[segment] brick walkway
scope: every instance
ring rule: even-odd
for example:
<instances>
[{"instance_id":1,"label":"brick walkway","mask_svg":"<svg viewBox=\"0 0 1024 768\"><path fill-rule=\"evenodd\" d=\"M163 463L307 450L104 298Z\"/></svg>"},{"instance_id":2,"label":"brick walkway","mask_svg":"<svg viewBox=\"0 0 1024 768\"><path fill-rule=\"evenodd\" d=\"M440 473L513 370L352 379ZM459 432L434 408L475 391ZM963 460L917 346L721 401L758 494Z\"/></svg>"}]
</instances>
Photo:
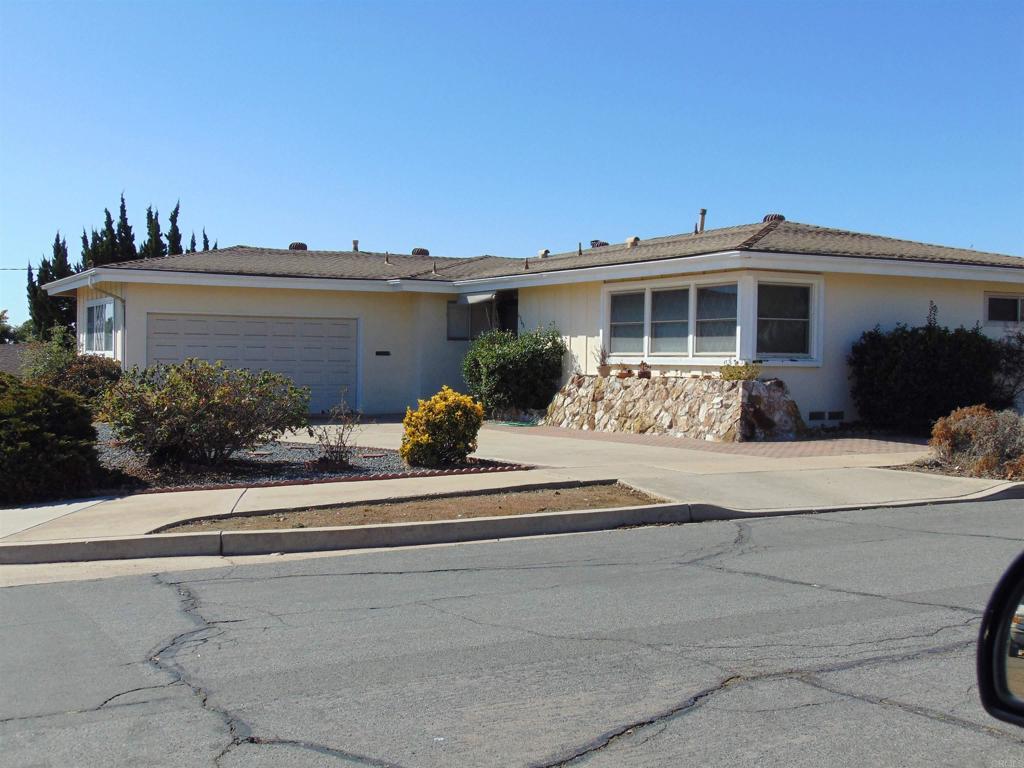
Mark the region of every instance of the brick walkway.
<instances>
[{"instance_id":1,"label":"brick walkway","mask_svg":"<svg viewBox=\"0 0 1024 768\"><path fill-rule=\"evenodd\" d=\"M488 422L485 428L541 436L645 445L725 454L744 455L772 458L790 458L858 454L877 454L909 452L921 449L926 445L926 439L910 438L896 438L844 437L775 442L724 443L661 435L600 432L545 426L511 426Z\"/></svg>"}]
</instances>

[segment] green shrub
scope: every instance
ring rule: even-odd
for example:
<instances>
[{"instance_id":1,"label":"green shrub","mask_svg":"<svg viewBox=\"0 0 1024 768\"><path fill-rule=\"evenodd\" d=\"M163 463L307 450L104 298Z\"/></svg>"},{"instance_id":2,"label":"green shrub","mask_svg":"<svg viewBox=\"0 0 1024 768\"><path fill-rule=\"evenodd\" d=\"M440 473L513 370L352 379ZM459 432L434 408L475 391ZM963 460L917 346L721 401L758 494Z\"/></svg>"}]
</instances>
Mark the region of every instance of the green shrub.
<instances>
[{"instance_id":1,"label":"green shrub","mask_svg":"<svg viewBox=\"0 0 1024 768\"><path fill-rule=\"evenodd\" d=\"M561 381L563 360L567 350L564 340L555 328L524 332L518 335L510 331L496 330L485 333L473 342L462 363L462 372L471 394L482 403L488 413L509 409L545 409L558 389Z\"/></svg>"},{"instance_id":2,"label":"green shrub","mask_svg":"<svg viewBox=\"0 0 1024 768\"><path fill-rule=\"evenodd\" d=\"M732 361L720 366L719 370L720 378L726 381L751 381L755 380L760 376L762 368L760 363L755 361L747 363L742 363L738 361Z\"/></svg>"},{"instance_id":3,"label":"green shrub","mask_svg":"<svg viewBox=\"0 0 1024 768\"><path fill-rule=\"evenodd\" d=\"M44 375L29 380L35 383L42 384L73 393L79 396L91 407L98 407L105 392L121 378L122 370L119 363L110 358L91 354L74 355L63 369L54 371L49 369Z\"/></svg>"},{"instance_id":4,"label":"green shrub","mask_svg":"<svg viewBox=\"0 0 1024 768\"><path fill-rule=\"evenodd\" d=\"M484 411L482 405L469 396L458 393L445 386L442 390L428 400L418 400L418 410L408 409L403 423L404 431L400 452L401 457L411 466L437 467L462 463L477 447L477 435L483 421Z\"/></svg>"},{"instance_id":5,"label":"green shrub","mask_svg":"<svg viewBox=\"0 0 1024 768\"><path fill-rule=\"evenodd\" d=\"M226 369L223 365L190 359L178 365L159 365L144 370L134 369L123 376L106 394L103 401L102 416L108 420L115 435L133 449L148 456L150 463L156 465L170 463L221 464L238 450L252 448L278 437L289 430L308 426L309 389L296 387L286 376L265 371L256 373L245 370Z\"/></svg>"},{"instance_id":6,"label":"green shrub","mask_svg":"<svg viewBox=\"0 0 1024 768\"><path fill-rule=\"evenodd\" d=\"M25 380L50 385L77 357L75 337L70 330L61 326L53 326L45 340L38 340L29 343L23 354L21 365L21 374Z\"/></svg>"},{"instance_id":7,"label":"green shrub","mask_svg":"<svg viewBox=\"0 0 1024 768\"><path fill-rule=\"evenodd\" d=\"M1024 418L1012 410L994 411L981 404L955 410L948 416L939 419L934 426L929 444L935 451L936 457L942 466L979 476L997 476L1009 479L1020 478L1024 469Z\"/></svg>"},{"instance_id":8,"label":"green shrub","mask_svg":"<svg viewBox=\"0 0 1024 768\"><path fill-rule=\"evenodd\" d=\"M77 397L47 386L25 383L10 375L0 373L0 502L21 502L78 495L93 488L100 471L95 448L96 432L92 425L90 411Z\"/></svg>"},{"instance_id":9,"label":"green shrub","mask_svg":"<svg viewBox=\"0 0 1024 768\"><path fill-rule=\"evenodd\" d=\"M865 332L852 348L848 360L852 383L851 394L861 419L871 426L904 431L914 434L927 434L936 420L958 408L976 404L997 404L1001 398L996 386L1000 357L998 343L983 335L978 328L949 330L934 323L934 310L925 326L911 328L901 324L887 333L878 328Z\"/></svg>"}]
</instances>

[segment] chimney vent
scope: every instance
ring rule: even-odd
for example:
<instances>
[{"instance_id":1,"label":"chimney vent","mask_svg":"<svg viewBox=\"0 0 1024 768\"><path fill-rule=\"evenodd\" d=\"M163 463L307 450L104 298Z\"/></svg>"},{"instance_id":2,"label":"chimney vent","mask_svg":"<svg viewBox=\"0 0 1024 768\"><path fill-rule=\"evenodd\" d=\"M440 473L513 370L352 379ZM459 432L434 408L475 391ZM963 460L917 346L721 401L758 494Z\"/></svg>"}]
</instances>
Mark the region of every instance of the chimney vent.
<instances>
[{"instance_id":1,"label":"chimney vent","mask_svg":"<svg viewBox=\"0 0 1024 768\"><path fill-rule=\"evenodd\" d=\"M590 242L591 248L596 248L608 246L608 242L600 240L591 240Z\"/></svg>"},{"instance_id":2,"label":"chimney vent","mask_svg":"<svg viewBox=\"0 0 1024 768\"><path fill-rule=\"evenodd\" d=\"M430 254L429 250L425 248L420 247L412 248L411 254L415 256L429 256Z\"/></svg>"},{"instance_id":3,"label":"chimney vent","mask_svg":"<svg viewBox=\"0 0 1024 768\"><path fill-rule=\"evenodd\" d=\"M296 241L289 244L288 249L291 250L295 250L304 251L308 249L306 243Z\"/></svg>"},{"instance_id":4,"label":"chimney vent","mask_svg":"<svg viewBox=\"0 0 1024 768\"><path fill-rule=\"evenodd\" d=\"M631 248L636 247L639 243L641 239L637 236L632 236L626 239L626 243L627 247Z\"/></svg>"},{"instance_id":5,"label":"chimney vent","mask_svg":"<svg viewBox=\"0 0 1024 768\"><path fill-rule=\"evenodd\" d=\"M352 244L352 248L353 252L359 252L359 240L357 239L353 239Z\"/></svg>"},{"instance_id":6,"label":"chimney vent","mask_svg":"<svg viewBox=\"0 0 1024 768\"><path fill-rule=\"evenodd\" d=\"M769 213L764 216L762 221L765 223L777 221L785 221L785 216L779 213Z\"/></svg>"},{"instance_id":7,"label":"chimney vent","mask_svg":"<svg viewBox=\"0 0 1024 768\"><path fill-rule=\"evenodd\" d=\"M699 211L698 233L703 233L705 229L705 220L708 209L702 208Z\"/></svg>"},{"instance_id":8,"label":"chimney vent","mask_svg":"<svg viewBox=\"0 0 1024 768\"><path fill-rule=\"evenodd\" d=\"M551 254L549 249L541 249L540 251L539 249L537 256L542 259L547 257Z\"/></svg>"}]
</instances>

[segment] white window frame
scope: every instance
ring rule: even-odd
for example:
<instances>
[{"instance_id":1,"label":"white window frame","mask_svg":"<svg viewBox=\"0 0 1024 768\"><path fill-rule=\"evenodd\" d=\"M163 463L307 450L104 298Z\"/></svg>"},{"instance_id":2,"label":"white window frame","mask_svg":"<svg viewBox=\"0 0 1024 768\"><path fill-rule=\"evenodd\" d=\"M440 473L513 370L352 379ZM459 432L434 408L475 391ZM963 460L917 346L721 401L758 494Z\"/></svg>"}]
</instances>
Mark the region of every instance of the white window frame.
<instances>
[{"instance_id":1,"label":"white window frame","mask_svg":"<svg viewBox=\"0 0 1024 768\"><path fill-rule=\"evenodd\" d=\"M81 347L83 354L88 354L112 358L116 356L117 343L119 327L117 306L117 302L112 298L101 298L88 300L85 305L85 309L83 314L82 343ZM88 325L89 309L99 305L107 305L112 327L111 344L111 350L104 350L88 349L93 334L90 334Z\"/></svg>"},{"instance_id":2,"label":"white window frame","mask_svg":"<svg viewBox=\"0 0 1024 768\"><path fill-rule=\"evenodd\" d=\"M664 278L638 281L611 282L603 284L600 309L600 332L598 343L606 347L610 336L610 300L611 294L645 292L645 303L643 352L627 354L608 354L609 364L636 366L643 360L655 366L696 367L714 367L738 360L743 361L764 360L765 367L820 367L823 363L824 319L824 277L817 274L801 274L760 271L737 271L716 273L697 277ZM810 355L758 357L756 353L757 325L757 282L785 285L807 286L811 288ZM695 354L697 288L737 284L737 343L735 353L709 353ZM653 290L680 289L689 289L688 350L687 355L651 352L651 294Z\"/></svg>"},{"instance_id":3,"label":"white window frame","mask_svg":"<svg viewBox=\"0 0 1024 768\"><path fill-rule=\"evenodd\" d=\"M753 338L756 359L765 361L769 361L773 364L778 361L798 361L811 360L815 358L815 326L821 322L815 323L816 308L815 283L804 280L782 279L770 279L759 277L756 281L753 297L754 309L754 329ZM757 348L758 326L760 319L758 304L758 289L762 285L809 288L808 307L808 351L804 353L763 353Z\"/></svg>"},{"instance_id":4,"label":"white window frame","mask_svg":"<svg viewBox=\"0 0 1024 768\"><path fill-rule=\"evenodd\" d=\"M1024 324L1024 294L1019 293L985 292L983 300L983 308L984 325L999 328L1016 328ZM1004 299L1015 299L1018 303L1018 321L1013 321L991 320L989 316L989 300L993 298Z\"/></svg>"}]
</instances>

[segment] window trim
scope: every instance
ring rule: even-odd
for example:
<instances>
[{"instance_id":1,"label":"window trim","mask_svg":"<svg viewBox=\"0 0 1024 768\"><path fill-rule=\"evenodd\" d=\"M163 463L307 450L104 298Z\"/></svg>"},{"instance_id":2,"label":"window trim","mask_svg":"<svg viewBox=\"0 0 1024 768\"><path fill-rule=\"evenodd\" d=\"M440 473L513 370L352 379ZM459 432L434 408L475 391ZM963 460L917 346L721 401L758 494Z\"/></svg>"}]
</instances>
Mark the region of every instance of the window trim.
<instances>
[{"instance_id":1,"label":"window trim","mask_svg":"<svg viewBox=\"0 0 1024 768\"><path fill-rule=\"evenodd\" d=\"M756 279L753 298L754 310L754 320L753 339L756 358L760 360L808 360L814 358L815 348L814 330L815 326L815 284L804 281L792 280ZM808 325L807 344L808 351L804 353L764 353L757 348L759 332L759 324L761 319L759 309L759 288L762 284L770 286L796 287L807 288L809 292L808 299L808 316L806 321ZM798 318L766 318L784 320L801 320Z\"/></svg>"},{"instance_id":2,"label":"window trim","mask_svg":"<svg viewBox=\"0 0 1024 768\"><path fill-rule=\"evenodd\" d=\"M1020 293L1002 292L985 292L983 298L983 309L984 325L999 328L1015 328L1024 324L1024 294ZM1011 321L991 320L989 314L989 303L992 298L1003 299L1013 299L1017 301L1018 305L1018 321Z\"/></svg>"},{"instance_id":3,"label":"window trim","mask_svg":"<svg viewBox=\"0 0 1024 768\"><path fill-rule=\"evenodd\" d=\"M822 367L825 324L824 301L824 276L820 274L770 271L738 270L729 272L718 272L705 275L608 282L602 285L599 309L599 330L595 343L606 348L609 338L610 294L647 291L648 298L645 311L645 341L642 353L622 354L607 353L609 364L635 366L644 360L654 366L706 368L717 367L737 360L748 361L759 359L756 354L757 282L811 286L810 355L801 357L787 356L764 358L765 368L802 367ZM737 347L734 353L716 353L693 354L695 343L696 288L725 284L737 284ZM690 292L689 342L687 354L650 352L650 292L655 289L688 288Z\"/></svg>"},{"instance_id":4,"label":"window trim","mask_svg":"<svg viewBox=\"0 0 1024 768\"><path fill-rule=\"evenodd\" d=\"M82 343L82 353L104 357L115 358L117 345L117 338L119 330L118 323L117 303L113 298L105 297L86 301L83 316ZM109 305L109 309L112 329L110 350L103 350L89 349L90 339L94 334L89 333L89 309L99 305Z\"/></svg>"}]
</instances>

